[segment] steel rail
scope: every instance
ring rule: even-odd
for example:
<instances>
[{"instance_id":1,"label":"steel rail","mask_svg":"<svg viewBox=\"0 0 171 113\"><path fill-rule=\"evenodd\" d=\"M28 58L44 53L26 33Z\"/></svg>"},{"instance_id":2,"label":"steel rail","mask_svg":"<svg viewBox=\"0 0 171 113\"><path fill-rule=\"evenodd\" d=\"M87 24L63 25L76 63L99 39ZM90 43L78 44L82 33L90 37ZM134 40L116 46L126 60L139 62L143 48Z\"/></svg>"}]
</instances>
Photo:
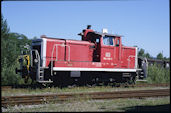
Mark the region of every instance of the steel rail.
<instances>
[{"instance_id":1,"label":"steel rail","mask_svg":"<svg viewBox=\"0 0 171 113\"><path fill-rule=\"evenodd\" d=\"M38 95L34 95L16 96L5 96L1 97L1 103L3 107L5 107L9 105L26 105L31 104L29 105L35 104L39 104L51 102L57 102L69 100L69 99L72 100L72 99L75 100L82 98L83 99L89 98L90 99L110 99L127 98L139 98L152 97L169 96L170 96L170 89L158 89L156 90L142 90L124 91L106 92L99 92L83 93L79 93L61 94L54 94Z\"/></svg>"}]
</instances>

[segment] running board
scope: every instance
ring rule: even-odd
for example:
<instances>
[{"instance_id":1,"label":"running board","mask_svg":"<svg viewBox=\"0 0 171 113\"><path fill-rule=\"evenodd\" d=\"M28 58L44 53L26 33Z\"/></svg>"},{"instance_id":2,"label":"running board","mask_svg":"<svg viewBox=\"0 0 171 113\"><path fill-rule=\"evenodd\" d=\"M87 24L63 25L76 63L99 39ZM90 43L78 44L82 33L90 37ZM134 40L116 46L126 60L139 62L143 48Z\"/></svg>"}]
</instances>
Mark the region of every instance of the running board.
<instances>
[{"instance_id":1,"label":"running board","mask_svg":"<svg viewBox=\"0 0 171 113\"><path fill-rule=\"evenodd\" d=\"M135 81L141 81L146 82L147 80L138 79Z\"/></svg>"},{"instance_id":2,"label":"running board","mask_svg":"<svg viewBox=\"0 0 171 113\"><path fill-rule=\"evenodd\" d=\"M51 81L37 81L40 83L53 83L53 81L49 80Z\"/></svg>"}]
</instances>

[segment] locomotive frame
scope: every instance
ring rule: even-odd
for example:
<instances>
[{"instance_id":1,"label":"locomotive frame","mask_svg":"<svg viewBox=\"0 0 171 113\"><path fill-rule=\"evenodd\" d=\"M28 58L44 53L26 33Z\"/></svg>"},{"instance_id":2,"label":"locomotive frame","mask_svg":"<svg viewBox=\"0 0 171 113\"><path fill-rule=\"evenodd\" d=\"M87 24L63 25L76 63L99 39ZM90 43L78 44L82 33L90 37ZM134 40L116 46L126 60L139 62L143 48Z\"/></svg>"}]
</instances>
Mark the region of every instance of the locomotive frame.
<instances>
[{"instance_id":1,"label":"locomotive frame","mask_svg":"<svg viewBox=\"0 0 171 113\"><path fill-rule=\"evenodd\" d=\"M21 57L19 61L21 65L19 70L16 68L16 73L20 72L23 78L27 81L30 76L33 81L40 83L52 83L56 85L61 86L75 83L80 85L83 84L91 84L103 82L106 83L124 83L126 82L131 83L135 83L137 78L142 79L148 75L144 75L146 70L143 69L142 62L139 66L137 52L137 47L127 47L122 45L121 40L121 36L112 34L108 34L105 30L102 33L94 31L88 25L87 29L84 29L82 33L78 34L82 36L82 40L70 40L55 38L47 37L44 35L41 36L41 39L32 40L31 48L28 48L29 54L23 56L27 56L27 60L25 57ZM27 63L28 62L26 66L22 64L25 59Z\"/></svg>"}]
</instances>

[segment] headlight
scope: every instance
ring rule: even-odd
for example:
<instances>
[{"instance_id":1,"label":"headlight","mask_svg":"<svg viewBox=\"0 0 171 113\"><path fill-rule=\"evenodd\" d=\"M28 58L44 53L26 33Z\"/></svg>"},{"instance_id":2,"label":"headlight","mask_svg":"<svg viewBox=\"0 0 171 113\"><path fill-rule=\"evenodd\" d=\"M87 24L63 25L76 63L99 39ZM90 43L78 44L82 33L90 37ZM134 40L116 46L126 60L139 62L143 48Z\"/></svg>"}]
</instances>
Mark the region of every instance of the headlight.
<instances>
[{"instance_id":1,"label":"headlight","mask_svg":"<svg viewBox=\"0 0 171 113\"><path fill-rule=\"evenodd\" d=\"M37 63L39 61L36 59L34 59L34 62Z\"/></svg>"}]
</instances>

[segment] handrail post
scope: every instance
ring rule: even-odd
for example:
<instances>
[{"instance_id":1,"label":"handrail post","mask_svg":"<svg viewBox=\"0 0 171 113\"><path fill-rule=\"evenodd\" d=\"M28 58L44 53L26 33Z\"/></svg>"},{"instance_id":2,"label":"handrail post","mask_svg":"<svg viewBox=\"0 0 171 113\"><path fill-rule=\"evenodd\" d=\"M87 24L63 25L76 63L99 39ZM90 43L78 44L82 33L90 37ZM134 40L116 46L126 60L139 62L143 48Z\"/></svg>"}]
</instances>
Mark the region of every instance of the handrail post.
<instances>
[{"instance_id":1,"label":"handrail post","mask_svg":"<svg viewBox=\"0 0 171 113\"><path fill-rule=\"evenodd\" d=\"M58 46L64 47L68 47L68 62L70 62L70 46L69 45L59 44L55 44L53 47L51 57L51 61L50 59L51 63L51 75L53 75L52 71L53 73L53 65L54 67L53 63L55 63L52 61L58 61ZM53 59L53 57L55 46L56 48L56 60Z\"/></svg>"}]
</instances>

